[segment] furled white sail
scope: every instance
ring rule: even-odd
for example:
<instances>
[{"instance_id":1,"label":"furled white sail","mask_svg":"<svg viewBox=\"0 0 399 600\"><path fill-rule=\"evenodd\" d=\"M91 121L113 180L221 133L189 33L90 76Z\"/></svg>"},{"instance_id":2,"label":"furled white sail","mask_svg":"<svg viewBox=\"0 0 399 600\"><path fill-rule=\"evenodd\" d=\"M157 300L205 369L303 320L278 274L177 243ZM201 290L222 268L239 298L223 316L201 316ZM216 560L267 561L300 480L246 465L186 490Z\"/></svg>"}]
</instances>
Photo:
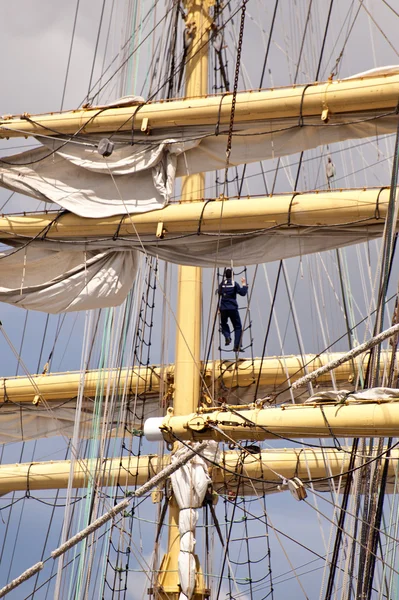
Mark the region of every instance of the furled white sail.
<instances>
[{"instance_id":1,"label":"furled white sail","mask_svg":"<svg viewBox=\"0 0 399 600\"><path fill-rule=\"evenodd\" d=\"M16 407L15 405L3 403L0 409L0 420L1 424L0 437L0 443L18 442L63 435L69 438L73 437L76 415L76 401L72 400L55 407L46 406L41 403L37 406L29 405ZM93 417L92 412L92 408L88 402L80 422L83 438L87 429L87 436L90 437ZM109 423L109 429L112 430L116 423Z\"/></svg>"},{"instance_id":2,"label":"furled white sail","mask_svg":"<svg viewBox=\"0 0 399 600\"><path fill-rule=\"evenodd\" d=\"M180 510L178 523L180 538L180 550L178 560L179 581L181 589L179 600L190 600L194 594L196 573L195 550L195 530L198 519L198 509L202 506L208 486L211 482L206 462L201 456L195 456L192 460L184 465L177 471L171 475L173 492ZM172 463L179 459L187 450L185 446L181 445L172 457ZM216 443L211 441L213 454L215 455Z\"/></svg>"},{"instance_id":3,"label":"furled white sail","mask_svg":"<svg viewBox=\"0 0 399 600\"><path fill-rule=\"evenodd\" d=\"M339 247L372 239L381 235L382 225L339 227L320 230L309 228L265 231L233 236L180 234L173 239L141 238L140 242L115 240L96 241L88 246L84 240L74 242L73 250L60 243L36 241L25 249L18 249L0 257L0 300L28 308L53 312L113 306L124 300L134 280L137 262L136 250L144 247L147 253L175 263L207 267L222 266L231 260L237 265L267 262ZM144 133L109 133L114 149L110 156L102 156L97 149L102 137L90 134L41 139L42 147L2 159L0 166L0 185L7 188L47 202L56 203L63 208L83 217L103 217L150 211L164 207L173 195L176 177L225 168L228 126L213 125L180 127ZM397 116L380 110L365 113L331 114L324 121L314 116L246 123L235 122L232 149L229 161L230 166L283 156L319 146L351 139L393 133L397 127ZM399 69L389 66L387 77ZM128 103L137 104L137 99L128 99Z\"/></svg>"},{"instance_id":4,"label":"furled white sail","mask_svg":"<svg viewBox=\"0 0 399 600\"><path fill-rule=\"evenodd\" d=\"M100 139L92 135L80 136L75 140L41 140L45 147L3 158L0 167L0 185L9 189L43 201L55 203L79 216L97 218L121 214L145 212L161 208L167 203L173 194L176 177L226 168L227 129L223 127L216 135L215 126L182 128L149 137L135 134L133 146L131 136L120 134L114 136L115 148L110 157L104 157L99 154L97 148ZM327 124L316 118L276 120L235 126L232 151L229 162L230 166L245 164L292 154L322 145L343 141L393 133L397 126L397 116L368 113L367 115L331 116Z\"/></svg>"},{"instance_id":5,"label":"furled white sail","mask_svg":"<svg viewBox=\"0 0 399 600\"><path fill-rule=\"evenodd\" d=\"M5 402L0 405L0 443L20 442L63 435L67 438L72 438L76 420L77 402L75 398L61 402L57 406L52 403L40 402L36 405L30 404L17 404ZM80 416L80 436L84 438L92 436L92 431L94 403L92 399L85 398ZM109 413L103 417L103 424L111 435L120 435L119 408L112 417ZM153 399L145 400L145 415L150 416L157 412L158 401ZM132 428L141 429L141 419L131 420L129 424Z\"/></svg>"},{"instance_id":6,"label":"furled white sail","mask_svg":"<svg viewBox=\"0 0 399 600\"><path fill-rule=\"evenodd\" d=\"M174 239L155 240L143 236L138 240L101 240L89 243L76 240L65 249L65 242L47 241L34 241L26 247L17 248L0 256L0 301L31 309L54 313L120 305L125 299L135 280L140 250L144 247L148 254L173 263L207 267L224 266L232 260L236 266L256 264L275 261L341 247L378 238L382 235L383 227L382 223L352 227L299 228L295 227L233 236L227 235L220 238L216 235L182 235Z\"/></svg>"},{"instance_id":7,"label":"furled white sail","mask_svg":"<svg viewBox=\"0 0 399 600\"><path fill-rule=\"evenodd\" d=\"M3 159L0 176L0 183L5 187L43 201L57 203L62 207L83 217L103 217L121 214L143 212L163 207L168 200L172 191L175 177L176 159L166 148L167 144L161 143L155 148L132 147L128 145L116 149L111 157L103 158L89 140L82 144L63 143L55 140L47 140L46 147L36 149Z\"/></svg>"},{"instance_id":8,"label":"furled white sail","mask_svg":"<svg viewBox=\"0 0 399 600\"><path fill-rule=\"evenodd\" d=\"M378 238L382 235L383 224L371 226L348 227L302 228L293 227L288 229L265 231L258 233L233 236L226 235L220 238L216 235L193 235L170 241L168 239L145 244L146 250L149 254L155 255L162 259L173 263L206 267L224 267L232 261L238 266L266 263L333 249Z\"/></svg>"}]
</instances>

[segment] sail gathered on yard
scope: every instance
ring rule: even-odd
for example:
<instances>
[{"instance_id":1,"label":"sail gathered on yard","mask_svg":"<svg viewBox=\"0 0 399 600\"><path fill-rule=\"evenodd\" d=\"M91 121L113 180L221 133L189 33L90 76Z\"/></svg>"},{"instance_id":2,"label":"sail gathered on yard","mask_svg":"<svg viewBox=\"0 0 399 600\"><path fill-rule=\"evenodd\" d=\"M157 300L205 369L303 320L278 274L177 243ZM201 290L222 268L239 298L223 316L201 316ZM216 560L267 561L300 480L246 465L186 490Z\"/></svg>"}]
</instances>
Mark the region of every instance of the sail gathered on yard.
<instances>
[{"instance_id":1,"label":"sail gathered on yard","mask_svg":"<svg viewBox=\"0 0 399 600\"><path fill-rule=\"evenodd\" d=\"M211 124L168 127L144 133L132 131L107 132L114 150L104 156L99 151L104 135L80 132L67 136L38 136L41 147L2 159L0 167L0 186L49 203L55 203L64 209L85 218L98 218L148 212L163 208L174 197L176 177L225 168L228 124ZM299 235L293 231L267 231L247 232L244 236L207 237L182 235L163 240L141 238L127 243L114 237L96 241L95 247L86 245L86 240L76 241L65 249L65 243L43 244L46 232L25 248L26 239L14 240L15 248L0 257L0 300L28 308L54 313L117 305L123 301L133 283L139 258L136 251L145 249L147 253L175 263L211 267L233 260L238 265L273 261L361 242L381 235L382 227L371 231L367 227L327 232L310 228ZM300 94L299 115L294 117L235 122L229 165L234 166L283 156L345 140L393 133L397 126L397 115L385 108L365 112L327 113L324 117L302 114L305 98L312 86L305 86ZM141 98L132 98L96 108L99 115L117 106L131 106L133 122L144 103ZM388 83L397 77L399 67L389 67L361 76L372 84L374 77L384 77ZM332 82L326 85L332 89L340 82ZM224 96L219 99L221 113Z\"/></svg>"},{"instance_id":2,"label":"sail gathered on yard","mask_svg":"<svg viewBox=\"0 0 399 600\"><path fill-rule=\"evenodd\" d=\"M108 131L103 134L81 133L90 123L82 125L79 131L69 136L40 135L40 130L46 131L44 126L37 127L38 139L42 146L33 150L2 158L0 166L0 185L9 189L46 202L54 203L80 216L91 218L150 211L164 207L173 196L176 177L224 169L226 165L226 146L229 133L229 123L220 123L222 109L227 102L224 95L217 99L215 121L207 125L209 118L203 117L205 124L163 127L143 133L132 130L141 113L140 109L147 104L133 96L127 120L130 131ZM291 155L306 150L351 139L358 139L395 133L397 126L397 114L386 107L364 111L353 111L348 100L347 112L329 110L329 102L340 96L339 80L324 84L325 94L311 84L299 89L294 97L297 114L282 108L281 115L257 120L254 106L243 97L242 103L248 106L241 119L239 114L235 119L229 167ZM351 85L355 90L357 81L365 81L378 97L384 85L396 85L399 71L399 66L392 66L350 78ZM312 108L309 115L304 102L314 94L325 96L324 115ZM121 104L118 100L109 105L93 108L92 120ZM113 151L104 157L99 151L99 143L108 136L113 145ZM284 88L274 92L284 106L287 93ZM9 127L4 119L0 124L0 134L7 135ZM265 103L277 100L273 95L261 101ZM292 116L284 116L285 110Z\"/></svg>"},{"instance_id":3,"label":"sail gathered on yard","mask_svg":"<svg viewBox=\"0 0 399 600\"><path fill-rule=\"evenodd\" d=\"M4 88L0 112L18 114L0 117L0 301L4 301L0 327L3 372L0 381L0 513L3 526L0 597L20 598L161 600L321 598L331 600L398 598L398 447L399 397L397 216L399 196L399 70L393 2L265 2L261 0L130 0L119 3L48 3L45 12L29 6L6 8ZM249 290L237 303L242 332L238 351L221 332L219 285L228 267ZM166 481L159 475L172 463L178 469ZM187 456L187 445L196 453L183 467L180 455ZM108 101L135 91L143 96Z\"/></svg>"},{"instance_id":4,"label":"sail gathered on yard","mask_svg":"<svg viewBox=\"0 0 399 600\"><path fill-rule=\"evenodd\" d=\"M79 134L77 139L38 139L43 147L4 158L0 165L0 185L9 189L48 203L53 203L82 217L95 218L146 212L163 208L174 195L175 178L225 168L227 127L215 134L215 126L181 128L177 131L165 131L161 134L146 136L135 134L133 145L131 134L110 134L115 147L111 155L105 158L98 153L98 145L103 137ZM396 131L398 117L381 112L370 115L348 115L333 117L325 124L316 116L299 123L297 118L235 125L229 165L236 166L280 157L340 141L386 135Z\"/></svg>"},{"instance_id":5,"label":"sail gathered on yard","mask_svg":"<svg viewBox=\"0 0 399 600\"><path fill-rule=\"evenodd\" d=\"M265 263L342 247L375 239L382 235L390 190L384 187L367 190L360 189L274 196L272 205L268 196L251 201L252 218L248 227L238 216L230 217L236 210L237 214L249 205L245 198L223 202L194 203L185 213L187 220L181 217L182 205L170 205L162 211L153 212L154 217L146 224L146 232L138 234L134 222L134 215L124 215L112 224L98 219L94 220L95 237L76 236L73 225L66 224L66 229L75 235L64 233L64 222L71 217L64 213L56 213L55 217L32 214L32 224L39 223L39 228L33 237L25 234L12 237L21 217L2 217L0 228L0 238L14 248L0 255L0 300L27 308L54 313L118 305L125 299L134 282L141 251L173 263L206 267L223 267L231 261L237 266ZM164 218L169 220L171 232L160 236L156 235L157 226ZM220 231L221 215L232 224L224 231ZM81 222L75 226L81 231ZM105 234L100 233L105 225ZM177 212L179 217L173 221Z\"/></svg>"}]
</instances>

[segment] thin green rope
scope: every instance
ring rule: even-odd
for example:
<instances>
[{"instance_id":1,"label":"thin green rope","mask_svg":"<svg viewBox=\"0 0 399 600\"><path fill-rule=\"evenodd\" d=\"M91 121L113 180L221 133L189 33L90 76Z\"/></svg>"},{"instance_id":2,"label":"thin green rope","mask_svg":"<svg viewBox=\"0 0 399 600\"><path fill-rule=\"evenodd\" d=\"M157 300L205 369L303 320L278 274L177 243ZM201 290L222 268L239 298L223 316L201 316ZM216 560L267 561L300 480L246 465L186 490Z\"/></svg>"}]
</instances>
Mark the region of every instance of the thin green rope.
<instances>
[{"instance_id":1,"label":"thin green rope","mask_svg":"<svg viewBox=\"0 0 399 600\"><path fill-rule=\"evenodd\" d=\"M94 483L94 477L96 470L99 445L99 436L101 425L102 401L104 395L105 371L103 375L97 382L93 411L91 434L91 439L89 440L87 456L87 466L88 470L86 479L87 487L86 499L80 508L78 517L79 529L86 527L90 523L95 490ZM76 572L76 585L74 594L75 598L79 598L85 577L88 573L89 563L86 556L87 540L83 540L74 550L74 562L79 550L80 554L79 563ZM109 355L111 333L114 314L114 308L104 310L105 316L99 363L98 367L101 372L104 367L106 359ZM68 598L72 599L74 578L71 577L69 588Z\"/></svg>"}]
</instances>

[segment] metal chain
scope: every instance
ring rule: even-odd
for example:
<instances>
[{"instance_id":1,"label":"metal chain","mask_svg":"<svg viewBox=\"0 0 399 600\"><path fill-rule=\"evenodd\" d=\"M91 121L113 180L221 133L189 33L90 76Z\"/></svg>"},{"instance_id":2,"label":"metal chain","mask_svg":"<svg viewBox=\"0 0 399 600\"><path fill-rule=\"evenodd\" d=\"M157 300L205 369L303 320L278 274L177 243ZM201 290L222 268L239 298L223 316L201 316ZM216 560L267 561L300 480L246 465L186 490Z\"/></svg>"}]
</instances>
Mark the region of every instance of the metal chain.
<instances>
[{"instance_id":1,"label":"metal chain","mask_svg":"<svg viewBox=\"0 0 399 600\"><path fill-rule=\"evenodd\" d=\"M243 0L241 15L240 28L237 50L237 57L234 81L232 102L231 109L226 155L226 160L225 179L224 186L226 186L227 178L227 173L229 166L232 143L232 139L235 113L236 99L238 88L238 84L240 68L243 38L245 19L246 5L249 0Z\"/></svg>"}]
</instances>

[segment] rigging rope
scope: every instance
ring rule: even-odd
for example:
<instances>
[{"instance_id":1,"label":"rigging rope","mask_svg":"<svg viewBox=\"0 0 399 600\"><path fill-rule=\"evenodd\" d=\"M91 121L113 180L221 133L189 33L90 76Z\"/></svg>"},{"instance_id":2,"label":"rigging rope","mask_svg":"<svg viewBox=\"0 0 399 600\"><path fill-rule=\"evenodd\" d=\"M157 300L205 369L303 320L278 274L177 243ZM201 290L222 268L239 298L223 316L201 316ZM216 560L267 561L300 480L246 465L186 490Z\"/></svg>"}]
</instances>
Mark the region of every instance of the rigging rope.
<instances>
[{"instance_id":1,"label":"rigging rope","mask_svg":"<svg viewBox=\"0 0 399 600\"><path fill-rule=\"evenodd\" d=\"M131 501L131 496L120 502L100 517L91 523L84 529L69 539L60 546L51 552L51 556L27 569L21 575L5 586L0 589L0 599L8 593L30 578L43 568L45 563L51 558L55 560L60 557L80 542L84 540L91 534L124 511L129 505ZM208 442L201 442L185 453L132 493L132 497L141 497L148 493L153 488L179 469L195 456L196 452L200 452L207 447Z\"/></svg>"},{"instance_id":2,"label":"rigging rope","mask_svg":"<svg viewBox=\"0 0 399 600\"><path fill-rule=\"evenodd\" d=\"M126 404L124 428L124 433L121 445L123 450L130 456L140 456L142 440L139 438L137 455L132 449L134 438L132 434L135 430L129 420L132 415L134 421L139 418L141 425L141 429L143 428L146 394L151 391L150 360L152 330L154 317L155 297L157 274L157 261L153 258L146 258L145 288L142 294L140 308L138 313L133 352L133 366L142 365L146 366L145 384L143 392L139 393L137 388L128 390L129 396L134 397L134 408L130 407L131 400ZM107 552L106 570L103 584L107 585L114 593L127 590L127 580L131 553L124 550L123 539L118 529L113 526L110 533ZM125 520L128 519L128 526L123 529L128 537L128 548L132 545L135 510L135 504L129 513L124 514ZM115 484L123 491L124 496L130 494L125 485L123 487L124 469L130 472L130 468L121 467ZM113 533L120 536L117 549L113 541ZM141 406L141 415L138 418L136 405L139 399ZM109 569L113 570L113 580L112 585L108 580ZM110 550L112 546L116 555L113 563L110 557ZM124 554L126 559L124 568L120 567ZM146 351L147 358L143 360L143 355ZM118 575L118 588L116 581ZM130 445L126 440L127 435ZM104 590L101 596L104 597Z\"/></svg>"}]
</instances>

